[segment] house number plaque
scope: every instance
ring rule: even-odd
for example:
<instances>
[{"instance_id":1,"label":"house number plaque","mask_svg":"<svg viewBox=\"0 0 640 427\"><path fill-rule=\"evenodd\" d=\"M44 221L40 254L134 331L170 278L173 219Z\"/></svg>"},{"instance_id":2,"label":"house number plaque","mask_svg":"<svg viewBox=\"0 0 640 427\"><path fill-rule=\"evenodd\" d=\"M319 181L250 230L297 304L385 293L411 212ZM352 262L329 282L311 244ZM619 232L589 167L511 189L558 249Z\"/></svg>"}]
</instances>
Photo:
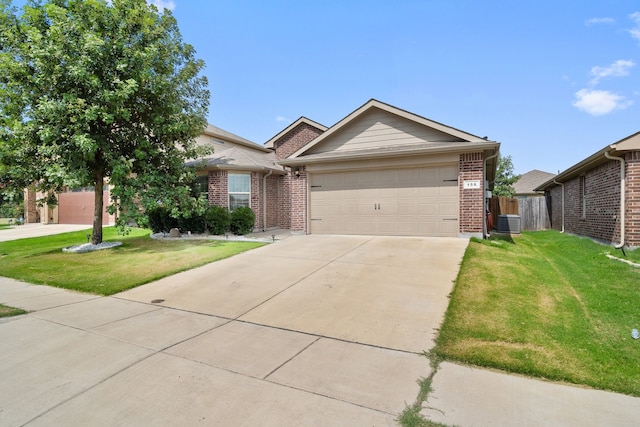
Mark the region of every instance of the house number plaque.
<instances>
[{"instance_id":1,"label":"house number plaque","mask_svg":"<svg viewBox=\"0 0 640 427\"><path fill-rule=\"evenodd\" d=\"M466 180L464 181L463 182L463 189L479 189L481 188L480 184L480 180Z\"/></svg>"}]
</instances>

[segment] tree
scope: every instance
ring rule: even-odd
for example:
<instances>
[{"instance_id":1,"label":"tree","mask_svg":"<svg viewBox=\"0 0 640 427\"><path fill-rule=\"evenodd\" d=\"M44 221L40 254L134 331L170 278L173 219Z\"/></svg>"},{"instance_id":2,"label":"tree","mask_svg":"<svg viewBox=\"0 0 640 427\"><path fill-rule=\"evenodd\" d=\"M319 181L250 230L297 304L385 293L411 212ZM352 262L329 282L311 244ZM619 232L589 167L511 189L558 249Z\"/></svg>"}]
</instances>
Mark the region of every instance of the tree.
<instances>
[{"instance_id":1,"label":"tree","mask_svg":"<svg viewBox=\"0 0 640 427\"><path fill-rule=\"evenodd\" d=\"M193 171L185 167L185 161L203 156L208 150L196 145L195 140L205 126L209 99L206 77L199 75L205 63L196 58L193 47L183 42L175 19L167 9L161 12L144 0L46 0L44 4L36 0L29 0L20 15L8 0L0 0L0 189L17 192L36 182L39 192L60 191L64 188L94 186L95 196L92 242L96 244L102 241L103 192L105 183L112 185L109 213L118 212L118 225L123 225L140 214L140 209L161 203L187 210L198 205L189 192Z\"/></svg>"},{"instance_id":2,"label":"tree","mask_svg":"<svg viewBox=\"0 0 640 427\"><path fill-rule=\"evenodd\" d=\"M506 156L499 156L493 193L495 196L512 197L516 193L513 185L520 177L520 175L515 175L512 160L510 155Z\"/></svg>"}]
</instances>

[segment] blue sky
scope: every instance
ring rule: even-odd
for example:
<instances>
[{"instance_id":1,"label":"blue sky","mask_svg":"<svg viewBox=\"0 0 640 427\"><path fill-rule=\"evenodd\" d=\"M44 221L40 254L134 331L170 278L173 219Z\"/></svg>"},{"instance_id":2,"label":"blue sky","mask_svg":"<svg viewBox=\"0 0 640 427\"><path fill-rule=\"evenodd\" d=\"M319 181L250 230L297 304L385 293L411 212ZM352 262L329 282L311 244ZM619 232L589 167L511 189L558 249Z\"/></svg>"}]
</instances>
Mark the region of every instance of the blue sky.
<instances>
[{"instance_id":1,"label":"blue sky","mask_svg":"<svg viewBox=\"0 0 640 427\"><path fill-rule=\"evenodd\" d=\"M193 45L207 65L204 73L209 79L211 94L210 123L261 144L302 115L330 126L372 98L477 135L502 142L501 154L512 156L517 174L537 169L553 172L565 169L611 143L640 130L640 2L608 0L500 1L358 1L210 1L176 0L164 2L176 15L184 40Z\"/></svg>"},{"instance_id":2,"label":"blue sky","mask_svg":"<svg viewBox=\"0 0 640 427\"><path fill-rule=\"evenodd\" d=\"M329 127L372 98L467 132L501 142L501 154L512 156L516 174L538 169L554 173L567 168L607 145L640 131L640 2L636 0L542 0L535 1L427 0L418 1L342 0L307 1L191 0L147 0L171 11L177 19L184 41L193 45L204 62L212 96L208 122L261 145L302 115Z\"/></svg>"}]
</instances>

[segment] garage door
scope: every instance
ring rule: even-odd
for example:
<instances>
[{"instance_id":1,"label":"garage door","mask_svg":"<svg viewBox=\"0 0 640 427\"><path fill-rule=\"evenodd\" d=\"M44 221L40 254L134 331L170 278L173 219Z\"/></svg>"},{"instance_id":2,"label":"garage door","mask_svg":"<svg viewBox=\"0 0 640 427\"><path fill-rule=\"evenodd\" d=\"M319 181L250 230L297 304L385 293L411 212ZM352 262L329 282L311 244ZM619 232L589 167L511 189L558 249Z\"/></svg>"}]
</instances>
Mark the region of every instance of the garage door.
<instances>
[{"instance_id":1,"label":"garage door","mask_svg":"<svg viewBox=\"0 0 640 427\"><path fill-rule=\"evenodd\" d=\"M446 166L400 169L387 169L350 172L314 173L310 174L310 233L321 234L353 234L439 236L458 236L458 200L457 165Z\"/></svg>"}]
</instances>

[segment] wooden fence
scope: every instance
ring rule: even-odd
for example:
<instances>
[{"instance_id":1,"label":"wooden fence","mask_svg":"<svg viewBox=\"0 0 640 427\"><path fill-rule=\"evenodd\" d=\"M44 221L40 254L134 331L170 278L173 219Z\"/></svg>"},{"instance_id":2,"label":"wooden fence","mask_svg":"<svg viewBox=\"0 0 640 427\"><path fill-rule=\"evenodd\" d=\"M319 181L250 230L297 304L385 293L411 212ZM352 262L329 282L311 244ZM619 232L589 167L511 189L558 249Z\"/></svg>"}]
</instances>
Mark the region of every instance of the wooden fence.
<instances>
[{"instance_id":1,"label":"wooden fence","mask_svg":"<svg viewBox=\"0 0 640 427\"><path fill-rule=\"evenodd\" d=\"M547 201L545 197L513 198L495 196L491 198L490 207L493 227L496 227L498 222L498 216L506 214L511 215L519 215L521 219L520 227L522 231L534 231L543 230L551 228L550 218L547 206Z\"/></svg>"},{"instance_id":2,"label":"wooden fence","mask_svg":"<svg viewBox=\"0 0 640 427\"><path fill-rule=\"evenodd\" d=\"M519 199L519 207L518 211L521 218L521 229L525 231L534 231L550 229L551 228L551 224L546 197L531 197L527 198Z\"/></svg>"}]
</instances>

